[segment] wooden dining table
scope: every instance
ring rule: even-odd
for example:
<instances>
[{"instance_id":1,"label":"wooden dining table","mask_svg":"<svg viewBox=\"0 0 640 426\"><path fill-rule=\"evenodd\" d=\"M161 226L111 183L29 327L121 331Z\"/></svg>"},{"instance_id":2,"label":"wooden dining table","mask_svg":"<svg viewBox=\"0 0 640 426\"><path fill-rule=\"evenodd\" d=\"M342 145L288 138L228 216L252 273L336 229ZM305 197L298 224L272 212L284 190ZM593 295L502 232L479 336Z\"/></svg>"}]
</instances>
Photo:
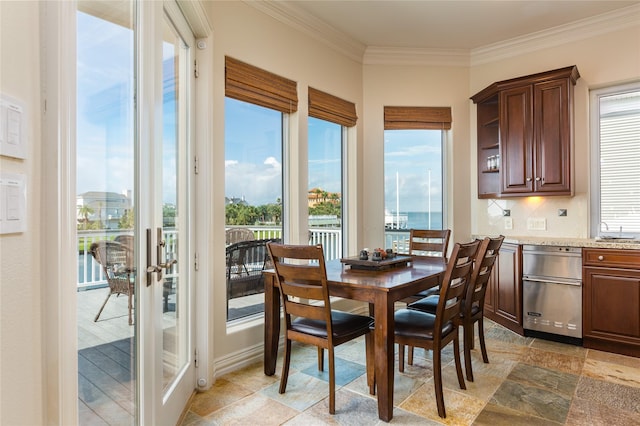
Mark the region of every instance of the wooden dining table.
<instances>
[{"instance_id":1,"label":"wooden dining table","mask_svg":"<svg viewBox=\"0 0 640 426\"><path fill-rule=\"evenodd\" d=\"M327 277L330 295L359 301L368 302L375 320L374 342L375 350L375 371L379 419L389 422L393 416L394 362L394 306L396 302L429 288L439 285L447 265L443 259L430 257L412 257L407 264L381 270L373 270L353 269L338 259L326 261ZM265 281L265 325L264 373L270 376L275 373L281 321L280 296L273 270L264 271Z\"/></svg>"}]
</instances>

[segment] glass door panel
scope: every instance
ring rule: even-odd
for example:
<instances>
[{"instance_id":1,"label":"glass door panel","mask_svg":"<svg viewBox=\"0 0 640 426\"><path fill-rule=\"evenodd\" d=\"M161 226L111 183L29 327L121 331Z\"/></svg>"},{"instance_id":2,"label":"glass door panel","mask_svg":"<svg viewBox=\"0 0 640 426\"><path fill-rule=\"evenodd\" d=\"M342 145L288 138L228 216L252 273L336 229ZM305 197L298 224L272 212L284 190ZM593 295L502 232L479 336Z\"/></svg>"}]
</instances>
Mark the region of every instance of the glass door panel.
<instances>
[{"instance_id":1,"label":"glass door panel","mask_svg":"<svg viewBox=\"0 0 640 426\"><path fill-rule=\"evenodd\" d=\"M134 157L135 135L134 86L134 2L90 1L79 1L76 13L77 34L76 57L76 148L78 271L77 314L78 344L78 394L79 424L135 424L137 385L136 367L137 311L135 307L135 294L139 278L134 270L135 248L134 196L135 192L134 172L136 165Z\"/></svg>"},{"instance_id":2,"label":"glass door panel","mask_svg":"<svg viewBox=\"0 0 640 426\"><path fill-rule=\"evenodd\" d=\"M162 332L163 392L168 392L175 381L188 366L191 357L188 351L190 344L190 329L188 271L189 260L188 239L184 237L188 231L188 223L189 201L187 188L188 172L189 103L188 89L190 85L189 78L189 48L178 32L169 16L165 14L163 22L162 63L163 138L162 145L162 207L162 212L166 259L168 265L180 259L180 263L173 264L166 270L163 287Z\"/></svg>"}]
</instances>

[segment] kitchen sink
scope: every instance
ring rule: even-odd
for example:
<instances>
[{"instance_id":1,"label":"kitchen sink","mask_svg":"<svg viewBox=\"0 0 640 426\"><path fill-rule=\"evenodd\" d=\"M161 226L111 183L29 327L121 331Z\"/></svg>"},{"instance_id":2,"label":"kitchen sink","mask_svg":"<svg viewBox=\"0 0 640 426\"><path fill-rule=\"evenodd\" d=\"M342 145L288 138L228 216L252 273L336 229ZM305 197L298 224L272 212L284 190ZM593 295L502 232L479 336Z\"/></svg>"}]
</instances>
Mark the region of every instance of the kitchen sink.
<instances>
[{"instance_id":1,"label":"kitchen sink","mask_svg":"<svg viewBox=\"0 0 640 426\"><path fill-rule=\"evenodd\" d=\"M640 243L640 239L632 235L618 234L601 234L594 239L597 241L605 241L623 243Z\"/></svg>"}]
</instances>

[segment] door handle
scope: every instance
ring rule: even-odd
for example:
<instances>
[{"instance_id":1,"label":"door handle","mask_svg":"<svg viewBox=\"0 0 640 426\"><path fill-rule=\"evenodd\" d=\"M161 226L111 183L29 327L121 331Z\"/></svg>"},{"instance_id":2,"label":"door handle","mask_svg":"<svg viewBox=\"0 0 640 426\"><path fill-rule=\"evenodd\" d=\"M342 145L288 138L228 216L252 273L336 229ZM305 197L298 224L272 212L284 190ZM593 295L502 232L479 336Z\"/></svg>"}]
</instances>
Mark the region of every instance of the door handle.
<instances>
[{"instance_id":1,"label":"door handle","mask_svg":"<svg viewBox=\"0 0 640 426\"><path fill-rule=\"evenodd\" d=\"M147 229L147 266L146 270L147 274L147 287L152 283L151 273L156 273L158 282L162 280L163 273L163 269L167 270L177 263L176 259L167 260L164 262L159 261L163 258L163 251L166 243L162 238L162 228L157 228L156 262L156 265L151 264L151 253L152 249L151 240L151 229Z\"/></svg>"}]
</instances>

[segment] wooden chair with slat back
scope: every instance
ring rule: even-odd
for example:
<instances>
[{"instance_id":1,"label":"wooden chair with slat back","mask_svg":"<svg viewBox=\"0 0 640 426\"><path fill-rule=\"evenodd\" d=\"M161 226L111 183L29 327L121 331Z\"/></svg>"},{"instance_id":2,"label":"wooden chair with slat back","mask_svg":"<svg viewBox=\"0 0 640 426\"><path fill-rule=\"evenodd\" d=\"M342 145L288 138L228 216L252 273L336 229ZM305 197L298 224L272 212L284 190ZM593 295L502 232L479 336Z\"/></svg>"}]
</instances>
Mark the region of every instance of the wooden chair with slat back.
<instances>
[{"instance_id":1,"label":"wooden chair with slat back","mask_svg":"<svg viewBox=\"0 0 640 426\"><path fill-rule=\"evenodd\" d=\"M323 371L324 349L329 352L329 412L335 414L335 370L334 347L364 335L367 359L367 377L370 390L373 394L373 346L371 328L373 324L373 318L334 310L331 309L324 256L322 246L288 245L268 242L267 246L275 270L276 280L282 299L286 326L285 335L286 340L283 367L279 392L284 393L286 389L291 355L291 344L293 340L318 347L318 369Z\"/></svg>"},{"instance_id":2,"label":"wooden chair with slat back","mask_svg":"<svg viewBox=\"0 0 640 426\"><path fill-rule=\"evenodd\" d=\"M474 267L470 282L462 306L459 325L463 327L465 364L466 376L469 381L474 381L471 360L471 350L474 346L474 324L478 322L478 333L483 363L489 363L484 336L484 307L486 291L493 268L495 264L502 244L505 237L501 235L494 238L487 237L482 241L474 262ZM439 301L439 295L434 295L422 299L409 305L408 309L415 309L434 314Z\"/></svg>"},{"instance_id":3,"label":"wooden chair with slat back","mask_svg":"<svg viewBox=\"0 0 640 426\"><path fill-rule=\"evenodd\" d=\"M437 230L433 230L411 229L409 241L409 253L414 256L425 256L442 257L446 262L449 241L451 233L451 229ZM439 286L423 291L406 299L408 303L418 300L426 296L439 293Z\"/></svg>"},{"instance_id":4,"label":"wooden chair with slat back","mask_svg":"<svg viewBox=\"0 0 640 426\"><path fill-rule=\"evenodd\" d=\"M461 308L461 304L470 281L473 267L473 261L480 244L480 240L464 244L456 243L452 252L441 286L441 295L435 314L409 309L401 309L395 312L395 340L399 348L399 362L400 372L404 371L404 345L415 346L433 351L433 370L437 407L439 416L445 419L446 415L442 385L441 352L449 343L453 342L453 353L460 389L466 389L460 360L458 324Z\"/></svg>"},{"instance_id":5,"label":"wooden chair with slat back","mask_svg":"<svg viewBox=\"0 0 640 426\"><path fill-rule=\"evenodd\" d=\"M416 256L427 256L440 257L446 260L451 231L450 229L437 230L425 229L411 229L409 240L409 254ZM438 294L440 290L440 286L436 286L400 300L408 305L430 295ZM413 362L413 348L410 347L408 353L408 362L411 366Z\"/></svg>"}]
</instances>

